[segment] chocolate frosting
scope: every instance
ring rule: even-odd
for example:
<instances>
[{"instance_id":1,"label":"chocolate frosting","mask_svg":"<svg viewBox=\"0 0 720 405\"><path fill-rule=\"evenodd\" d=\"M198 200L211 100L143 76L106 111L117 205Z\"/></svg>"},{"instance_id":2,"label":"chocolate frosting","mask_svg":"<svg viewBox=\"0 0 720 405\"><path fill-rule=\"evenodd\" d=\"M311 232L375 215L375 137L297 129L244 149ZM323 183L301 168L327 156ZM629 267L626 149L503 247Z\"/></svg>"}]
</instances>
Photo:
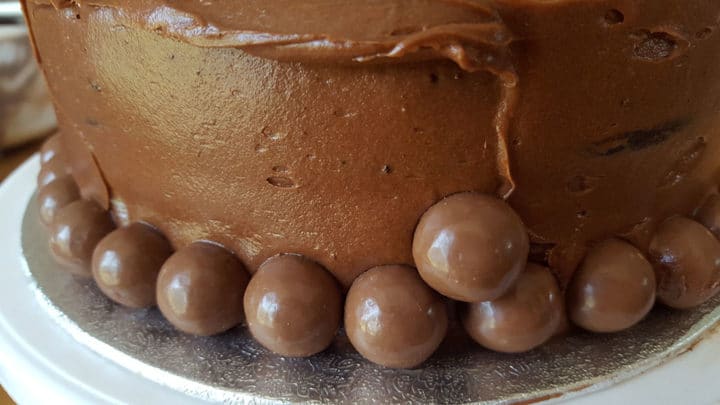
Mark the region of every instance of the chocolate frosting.
<instances>
[{"instance_id":1,"label":"chocolate frosting","mask_svg":"<svg viewBox=\"0 0 720 405\"><path fill-rule=\"evenodd\" d=\"M589 242L652 225L675 213L690 214L709 189L718 183L720 76L719 2L712 0L695 0L691 7L679 0L433 0L272 2L217 0L210 7L201 2L160 0L52 1L24 1L36 49L52 92L82 195L117 211L123 209L128 221L145 220L157 225L177 248L199 239L211 239L232 248L253 272L267 258L282 252L297 252L319 262L347 286L365 269L386 263L411 263L412 231L423 212L443 197L467 190L505 197L527 226L531 239L566 283Z\"/></svg>"},{"instance_id":2,"label":"chocolate frosting","mask_svg":"<svg viewBox=\"0 0 720 405\"><path fill-rule=\"evenodd\" d=\"M236 47L264 57L298 60L369 61L381 58L397 58L416 53L422 48L420 59L437 57L453 59L469 70L489 69L508 74L509 61L504 57L512 37L492 3L485 0L396 0L383 2L371 1L331 1L317 0L305 1L301 4L291 0L267 2L260 0L225 0L213 1L212 5L178 0L91 0L87 1L39 0L35 4L51 4L57 8L66 8L76 4L82 7L102 7L127 23L182 40L197 46L212 47Z\"/></svg>"}]
</instances>

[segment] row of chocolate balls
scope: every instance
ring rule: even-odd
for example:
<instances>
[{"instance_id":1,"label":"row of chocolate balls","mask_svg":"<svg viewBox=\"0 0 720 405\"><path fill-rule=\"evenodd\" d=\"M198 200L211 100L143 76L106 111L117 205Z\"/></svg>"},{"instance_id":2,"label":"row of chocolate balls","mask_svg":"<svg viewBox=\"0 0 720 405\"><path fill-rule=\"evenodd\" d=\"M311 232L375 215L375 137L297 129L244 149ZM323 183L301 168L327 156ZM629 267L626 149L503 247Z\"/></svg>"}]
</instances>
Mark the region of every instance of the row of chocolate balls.
<instances>
[{"instance_id":1,"label":"row of chocolate balls","mask_svg":"<svg viewBox=\"0 0 720 405\"><path fill-rule=\"evenodd\" d=\"M109 213L93 201L83 199L64 159L62 147L56 138L51 138L41 150L41 169L38 178L38 201L41 221L50 228L50 251L57 262L75 275L93 278L100 290L113 301L132 308L158 307L168 322L183 332L204 336L221 333L245 321L256 340L272 352L291 357L309 356L325 350L333 341L340 326L345 306L345 328L352 343L367 359L392 367L412 367L419 364L432 354L445 336L448 324L446 303L440 296L425 285L413 268L401 265L375 267L355 281L344 302L341 286L328 271L313 261L300 255L284 254L269 258L251 277L237 257L222 246L203 241L193 243L174 252L168 240L152 226L137 222L117 229Z\"/></svg>"},{"instance_id":2,"label":"row of chocolate balls","mask_svg":"<svg viewBox=\"0 0 720 405\"><path fill-rule=\"evenodd\" d=\"M315 262L297 255L275 256L262 265L248 284L249 276L233 253L207 242L195 243L174 253L165 238L148 225L138 223L116 230L107 212L92 202L80 200L72 178L65 176L50 146L42 152L43 168L39 177L41 218L52 227L51 247L57 259L81 274L92 274L101 290L114 301L133 308L157 305L168 320L182 331L200 335L217 334L241 322L244 313L253 336L268 349L285 356L307 356L325 349L334 338L342 314L342 299L339 287L330 274ZM556 332L564 316L564 303L556 280L548 268L526 263L529 246L526 229L512 209L504 202L482 194L464 193L448 197L429 209L418 224L412 250L419 271L407 266L382 266L367 271L352 284L345 303L345 325L349 339L359 352L372 361L391 367L412 367L421 363L434 352L444 338L448 323L445 302L433 289L453 299L468 302L463 311L463 324L473 338L487 348L506 352L527 351L545 342ZM602 333L626 329L641 320L654 304L656 292L655 274L649 261L632 244L611 238L592 249L571 282L567 295L570 318L579 326ZM700 304L718 291L717 273L711 255L720 255L720 245L704 227L688 219L674 218L665 222L654 237L650 252L658 270L660 300L672 306L687 307ZM720 216L720 202L710 199L698 217L711 226Z\"/></svg>"},{"instance_id":3,"label":"row of chocolate balls","mask_svg":"<svg viewBox=\"0 0 720 405\"><path fill-rule=\"evenodd\" d=\"M195 242L173 253L168 241L151 226L139 222L116 230L108 214L93 202L78 199L58 210L51 224L50 248L56 260L77 275L93 277L100 290L111 300L130 308L142 308L157 305L166 319L179 330L195 335L206 336L221 333L239 324L245 319L252 334L258 342L276 354L293 357L305 357L321 352L331 344L339 328L343 309L343 299L339 285L329 272L316 263L302 256L289 254L275 256L262 264L252 278L234 254L222 247L208 242ZM354 283L345 302L345 326L352 343L368 359L391 367L412 367L422 362L433 353L445 335L447 322L445 302L421 281L414 269L406 266L383 266L370 270ZM398 296L404 296L406 300L397 308ZM406 348L395 347L402 343Z\"/></svg>"},{"instance_id":4,"label":"row of chocolate balls","mask_svg":"<svg viewBox=\"0 0 720 405\"><path fill-rule=\"evenodd\" d=\"M475 193L460 193L446 198L433 206L423 215L416 229L413 242L413 258L423 280L436 291L455 300L468 303L463 319L467 330L482 345L498 351L517 352L531 350L556 333L552 326L560 323L557 316L560 295L556 281L545 268L546 280L537 279L530 283L525 280L539 271L533 264L526 265L529 249L527 232L521 220L510 206L496 198ZM694 218L673 216L660 223L652 235L646 255L626 240L610 238L592 246L575 272L566 290L564 303L571 322L587 330L602 333L622 331L643 320L657 300L671 308L686 309L700 305L716 295L720 290L720 206L720 196L712 193L695 213Z\"/></svg>"}]
</instances>

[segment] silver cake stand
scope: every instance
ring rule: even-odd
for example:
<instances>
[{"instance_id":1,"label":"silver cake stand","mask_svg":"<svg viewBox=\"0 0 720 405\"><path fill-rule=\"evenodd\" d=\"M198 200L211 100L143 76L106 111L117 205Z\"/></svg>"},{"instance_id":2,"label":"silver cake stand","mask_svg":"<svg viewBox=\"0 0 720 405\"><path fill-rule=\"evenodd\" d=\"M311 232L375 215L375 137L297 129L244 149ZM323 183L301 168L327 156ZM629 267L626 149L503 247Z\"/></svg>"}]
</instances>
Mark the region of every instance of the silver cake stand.
<instances>
[{"instance_id":1,"label":"silver cake stand","mask_svg":"<svg viewBox=\"0 0 720 405\"><path fill-rule=\"evenodd\" d=\"M720 297L692 311L673 311L658 307L639 325L624 333L605 335L578 333L554 341L532 352L520 355L508 355L491 352L470 344L460 333L450 336L439 351L421 368L413 370L391 370L374 365L362 359L341 336L327 352L307 359L291 359L276 357L254 342L244 328L238 328L216 337L204 338L192 337L175 331L156 310L132 311L113 304L101 294L91 281L74 278L56 267L48 252L46 231L37 218L34 197L31 197L22 219L21 246L34 298L54 322L79 345L84 346L114 364L155 383L200 401L270 403L294 401L302 402L385 403L504 403L567 399L607 387L647 371L693 348L720 319ZM21 169L34 174L32 163ZM720 396L720 387L709 391Z\"/></svg>"}]
</instances>

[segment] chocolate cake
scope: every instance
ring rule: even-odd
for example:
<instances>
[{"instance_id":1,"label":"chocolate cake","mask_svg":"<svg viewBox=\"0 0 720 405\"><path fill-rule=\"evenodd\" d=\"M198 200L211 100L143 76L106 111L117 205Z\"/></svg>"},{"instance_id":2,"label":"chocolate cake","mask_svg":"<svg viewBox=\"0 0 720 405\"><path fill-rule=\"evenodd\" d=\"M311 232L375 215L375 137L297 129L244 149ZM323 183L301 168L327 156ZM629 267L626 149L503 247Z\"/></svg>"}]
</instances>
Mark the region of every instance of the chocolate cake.
<instances>
[{"instance_id":1,"label":"chocolate cake","mask_svg":"<svg viewBox=\"0 0 720 405\"><path fill-rule=\"evenodd\" d=\"M352 345L369 360L391 367L417 367L437 349L450 326L462 324L473 339L489 349L516 353L536 348L571 324L599 333L622 331L640 321L657 301L674 308L693 308L720 291L720 196L720 1L708 0L442 0L335 1L29 0L23 2L35 49L54 99L61 131L44 146L38 196L43 220L50 228L52 252L76 274L93 277L110 299L131 307L157 306L180 331L202 335L220 333L245 321L258 342L281 356L308 356L328 347L343 320ZM448 321L457 306L460 322Z\"/></svg>"}]
</instances>

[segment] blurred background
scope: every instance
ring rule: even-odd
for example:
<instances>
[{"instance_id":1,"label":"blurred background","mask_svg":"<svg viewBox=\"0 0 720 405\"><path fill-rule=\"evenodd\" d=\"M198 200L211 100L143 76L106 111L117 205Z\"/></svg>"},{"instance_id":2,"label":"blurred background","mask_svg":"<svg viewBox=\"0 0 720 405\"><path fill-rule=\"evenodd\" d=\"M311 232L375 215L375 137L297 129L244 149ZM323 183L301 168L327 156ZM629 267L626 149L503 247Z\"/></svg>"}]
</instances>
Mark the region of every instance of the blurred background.
<instances>
[{"instance_id":1,"label":"blurred background","mask_svg":"<svg viewBox=\"0 0 720 405\"><path fill-rule=\"evenodd\" d=\"M0 148L6 155L8 151L43 137L55 128L55 118L44 80L37 67L18 1L0 0Z\"/></svg>"},{"instance_id":2,"label":"blurred background","mask_svg":"<svg viewBox=\"0 0 720 405\"><path fill-rule=\"evenodd\" d=\"M54 131L56 124L55 117L44 80L36 65L19 3L15 1L0 0L0 180L4 180L14 169L40 148L43 138ZM0 405L9 405L14 403L0 386Z\"/></svg>"}]
</instances>

